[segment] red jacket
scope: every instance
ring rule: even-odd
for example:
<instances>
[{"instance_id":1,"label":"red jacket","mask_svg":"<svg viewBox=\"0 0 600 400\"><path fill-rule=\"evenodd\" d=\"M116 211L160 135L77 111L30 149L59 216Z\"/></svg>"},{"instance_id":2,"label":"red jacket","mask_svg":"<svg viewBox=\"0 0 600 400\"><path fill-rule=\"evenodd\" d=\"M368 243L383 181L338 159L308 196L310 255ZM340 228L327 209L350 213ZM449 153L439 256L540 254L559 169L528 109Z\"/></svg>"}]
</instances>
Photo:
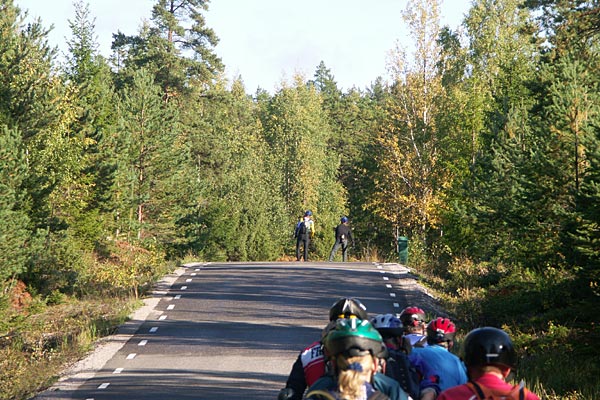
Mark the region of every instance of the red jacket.
<instances>
[{"instance_id":1,"label":"red jacket","mask_svg":"<svg viewBox=\"0 0 600 400\"><path fill-rule=\"evenodd\" d=\"M317 341L308 346L301 352L300 357L304 371L307 387L310 387L314 382L325 374L325 361L322 349L322 343Z\"/></svg>"},{"instance_id":2,"label":"red jacket","mask_svg":"<svg viewBox=\"0 0 600 400\"><path fill-rule=\"evenodd\" d=\"M515 386L512 385L506 382L494 374L486 373L476 380L474 381L485 390L484 387L493 392L504 393L510 392ZM457 386L444 390L435 400L477 400L478 398L474 390L473 390L466 384ZM526 389L525 400L539 400L538 396Z\"/></svg>"}]
</instances>

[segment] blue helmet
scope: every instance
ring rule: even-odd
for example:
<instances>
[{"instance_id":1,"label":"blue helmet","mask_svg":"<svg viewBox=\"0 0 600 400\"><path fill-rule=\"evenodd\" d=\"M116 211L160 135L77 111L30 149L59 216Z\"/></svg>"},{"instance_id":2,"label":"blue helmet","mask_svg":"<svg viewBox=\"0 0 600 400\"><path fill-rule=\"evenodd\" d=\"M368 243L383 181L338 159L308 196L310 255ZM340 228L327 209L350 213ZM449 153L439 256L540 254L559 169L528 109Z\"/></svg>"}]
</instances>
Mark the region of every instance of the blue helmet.
<instances>
[{"instance_id":1,"label":"blue helmet","mask_svg":"<svg viewBox=\"0 0 600 400\"><path fill-rule=\"evenodd\" d=\"M307 216L312 216L313 214L311 210L307 210L304 215Z\"/></svg>"},{"instance_id":2,"label":"blue helmet","mask_svg":"<svg viewBox=\"0 0 600 400\"><path fill-rule=\"evenodd\" d=\"M348 221L348 217L344 216L341 218L341 223L347 223Z\"/></svg>"}]
</instances>

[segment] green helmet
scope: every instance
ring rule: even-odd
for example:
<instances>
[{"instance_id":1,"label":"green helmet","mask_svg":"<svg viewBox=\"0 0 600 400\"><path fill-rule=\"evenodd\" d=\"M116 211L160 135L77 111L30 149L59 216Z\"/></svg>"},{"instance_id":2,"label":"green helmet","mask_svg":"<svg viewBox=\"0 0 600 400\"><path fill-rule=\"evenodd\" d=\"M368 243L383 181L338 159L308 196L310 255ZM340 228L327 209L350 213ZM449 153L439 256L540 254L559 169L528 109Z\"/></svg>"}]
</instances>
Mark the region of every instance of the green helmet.
<instances>
[{"instance_id":1,"label":"green helmet","mask_svg":"<svg viewBox=\"0 0 600 400\"><path fill-rule=\"evenodd\" d=\"M380 334L372 325L368 320L362 320L355 318L339 319L335 329L329 333L325 339L325 349L330 356L334 356L342 353L348 356L357 356L370 354L377 357L382 357L385 353L385 347Z\"/></svg>"}]
</instances>

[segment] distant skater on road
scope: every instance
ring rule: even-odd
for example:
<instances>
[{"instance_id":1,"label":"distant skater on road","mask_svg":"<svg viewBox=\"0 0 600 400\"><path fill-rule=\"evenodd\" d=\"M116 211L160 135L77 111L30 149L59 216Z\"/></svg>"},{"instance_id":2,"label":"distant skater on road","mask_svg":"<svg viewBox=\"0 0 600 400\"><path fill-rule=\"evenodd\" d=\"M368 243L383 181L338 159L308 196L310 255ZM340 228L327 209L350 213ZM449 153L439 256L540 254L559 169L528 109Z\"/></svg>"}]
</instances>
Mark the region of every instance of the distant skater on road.
<instances>
[{"instance_id":1,"label":"distant skater on road","mask_svg":"<svg viewBox=\"0 0 600 400\"><path fill-rule=\"evenodd\" d=\"M342 248L342 261L347 263L347 255L348 249L350 242L354 247L354 239L352 235L352 231L348 223L349 223L348 217L344 216L340 219L340 223L335 229L335 242L331 251L329 258L329 262L333 262L335 255L340 247Z\"/></svg>"},{"instance_id":2,"label":"distant skater on road","mask_svg":"<svg viewBox=\"0 0 600 400\"><path fill-rule=\"evenodd\" d=\"M295 229L294 236L296 239L296 260L299 261L301 260L301 246L303 249L303 255L304 261L309 261L309 257L308 257L310 241L314 236L315 229L314 226L314 222L312 218L313 213L308 209L304 214L303 219L297 224Z\"/></svg>"}]
</instances>

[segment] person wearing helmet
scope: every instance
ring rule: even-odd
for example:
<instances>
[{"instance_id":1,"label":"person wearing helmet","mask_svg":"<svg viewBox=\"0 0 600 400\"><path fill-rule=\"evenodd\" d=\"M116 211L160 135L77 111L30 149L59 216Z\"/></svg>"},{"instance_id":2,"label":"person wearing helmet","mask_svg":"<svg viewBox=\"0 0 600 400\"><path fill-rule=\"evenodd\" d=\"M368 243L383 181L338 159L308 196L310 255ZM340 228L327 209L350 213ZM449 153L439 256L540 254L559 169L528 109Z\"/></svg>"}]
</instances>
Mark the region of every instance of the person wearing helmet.
<instances>
[{"instance_id":1,"label":"person wearing helmet","mask_svg":"<svg viewBox=\"0 0 600 400\"><path fill-rule=\"evenodd\" d=\"M438 378L427 364L424 359L412 352L412 347L408 339L404 338L404 328L400 319L395 314L379 314L371 319L371 323L378 331L381 335L388 351L388 358L382 361L384 366L383 370L385 374L399 382L404 391L408 393L413 400L433 400L439 392L439 387L436 382Z\"/></svg>"},{"instance_id":2,"label":"person wearing helmet","mask_svg":"<svg viewBox=\"0 0 600 400\"><path fill-rule=\"evenodd\" d=\"M466 368L462 361L454 354L450 352L453 346L456 329L455 325L449 318L439 317L432 320L427 326L427 336L428 346L424 347L414 347L412 352L423 358L429 367L434 371L438 378L437 382L441 391L451 387L463 384L467 382Z\"/></svg>"},{"instance_id":3,"label":"person wearing helmet","mask_svg":"<svg viewBox=\"0 0 600 400\"><path fill-rule=\"evenodd\" d=\"M279 392L278 400L301 400L307 387L311 385L318 379L327 373L326 360L323 353L323 343L324 339L330 331L336 327L336 321L341 318L349 318L368 319L367 308L358 298L348 298L344 297L337 300L330 306L329 313L329 324L322 330L321 340L313 342L301 351L293 365L289 376L286 383L286 387Z\"/></svg>"},{"instance_id":4,"label":"person wearing helmet","mask_svg":"<svg viewBox=\"0 0 600 400\"><path fill-rule=\"evenodd\" d=\"M348 224L349 222L348 217L344 216L340 219L340 223L335 229L335 241L329 257L329 262L332 262L337 252L340 247L342 248L342 261L347 263L347 253L350 242L354 248L354 240L351 229Z\"/></svg>"},{"instance_id":5,"label":"person wearing helmet","mask_svg":"<svg viewBox=\"0 0 600 400\"><path fill-rule=\"evenodd\" d=\"M297 261L301 261L301 247L304 261L309 261L308 255L310 242L314 235L315 231L314 222L312 218L313 213L309 210L306 210L303 217L298 223L295 229L294 236L296 239L296 257Z\"/></svg>"},{"instance_id":6,"label":"person wearing helmet","mask_svg":"<svg viewBox=\"0 0 600 400\"><path fill-rule=\"evenodd\" d=\"M502 398L510 399L539 400L538 396L526 389L523 384L513 386L505 381L516 365L516 353L511 339L503 330L492 327L483 327L472 330L467 336L463 344L464 354L464 360L468 370L469 382L443 391L437 399L444 400L456 400Z\"/></svg>"},{"instance_id":7,"label":"person wearing helmet","mask_svg":"<svg viewBox=\"0 0 600 400\"><path fill-rule=\"evenodd\" d=\"M410 342L413 347L422 347L427 346L427 338L425 334L426 326L426 317L425 313L421 308L414 306L408 306L400 314L399 318L403 324L405 331L405 336Z\"/></svg>"},{"instance_id":8,"label":"person wearing helmet","mask_svg":"<svg viewBox=\"0 0 600 400\"><path fill-rule=\"evenodd\" d=\"M355 298L342 298L337 301L330 307L329 314L329 320L334 321L341 318L349 318L356 317L362 320L367 320L368 316L366 307L359 299Z\"/></svg>"},{"instance_id":9,"label":"person wearing helmet","mask_svg":"<svg viewBox=\"0 0 600 400\"><path fill-rule=\"evenodd\" d=\"M330 332L325 339L324 351L331 363L334 377L326 376L320 379L310 387L305 398L312 400L322 399L369 400L381 399L404 400L408 399L408 395L403 391L398 382L378 372L380 358L385 357L386 350L379 333L368 320L361 320L357 318L339 319L335 329Z\"/></svg>"}]
</instances>

